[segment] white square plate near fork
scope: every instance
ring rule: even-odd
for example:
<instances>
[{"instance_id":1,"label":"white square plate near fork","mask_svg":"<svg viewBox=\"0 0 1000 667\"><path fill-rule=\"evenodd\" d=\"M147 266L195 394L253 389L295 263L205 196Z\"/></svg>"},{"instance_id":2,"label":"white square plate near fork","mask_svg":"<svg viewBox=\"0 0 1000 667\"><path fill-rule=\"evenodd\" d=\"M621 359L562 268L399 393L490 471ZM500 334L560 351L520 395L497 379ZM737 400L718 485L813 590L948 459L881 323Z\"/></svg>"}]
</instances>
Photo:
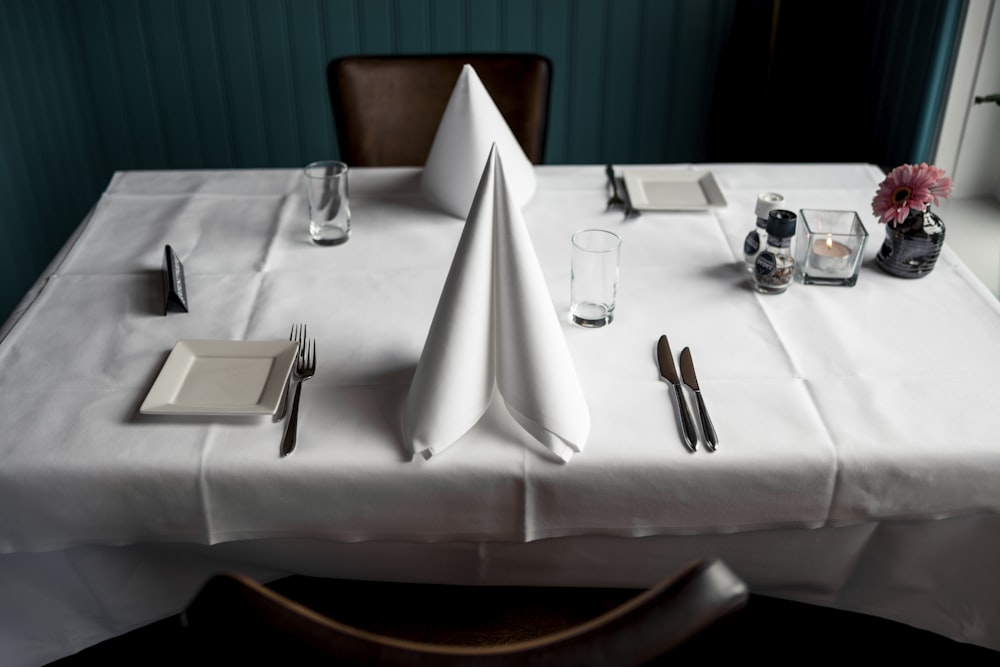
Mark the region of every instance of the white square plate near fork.
<instances>
[{"instance_id":1,"label":"white square plate near fork","mask_svg":"<svg viewBox=\"0 0 1000 667\"><path fill-rule=\"evenodd\" d=\"M241 416L272 415L276 411L296 358L298 344L293 341L180 340L175 345L140 408L142 414Z\"/></svg>"},{"instance_id":2,"label":"white square plate near fork","mask_svg":"<svg viewBox=\"0 0 1000 667\"><path fill-rule=\"evenodd\" d=\"M708 210L727 206L726 201L712 173L706 170L693 170L650 168L632 168L623 170L623 178L633 207L639 210L658 211L681 211Z\"/></svg>"}]
</instances>

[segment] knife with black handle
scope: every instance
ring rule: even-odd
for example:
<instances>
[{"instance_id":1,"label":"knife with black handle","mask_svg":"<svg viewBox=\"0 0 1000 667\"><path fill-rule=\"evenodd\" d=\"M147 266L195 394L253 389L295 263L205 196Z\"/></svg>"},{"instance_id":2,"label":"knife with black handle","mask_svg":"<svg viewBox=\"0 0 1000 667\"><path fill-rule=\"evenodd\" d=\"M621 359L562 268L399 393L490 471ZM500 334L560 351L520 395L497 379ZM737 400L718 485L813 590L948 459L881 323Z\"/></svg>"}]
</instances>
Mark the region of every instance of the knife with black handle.
<instances>
[{"instance_id":1,"label":"knife with black handle","mask_svg":"<svg viewBox=\"0 0 1000 667\"><path fill-rule=\"evenodd\" d=\"M697 433L692 416L687 404L675 366L667 337L662 334L658 341L656 352L660 375L673 386L682 434L687 445L692 452L697 450Z\"/></svg>"},{"instance_id":2,"label":"knife with black handle","mask_svg":"<svg viewBox=\"0 0 1000 667\"><path fill-rule=\"evenodd\" d=\"M704 403L693 364L692 356L689 348L685 347L681 352L680 359L681 375L684 383L695 392L697 405L700 416L703 433L708 447L711 451L715 451L718 445L718 439L714 427Z\"/></svg>"}]
</instances>

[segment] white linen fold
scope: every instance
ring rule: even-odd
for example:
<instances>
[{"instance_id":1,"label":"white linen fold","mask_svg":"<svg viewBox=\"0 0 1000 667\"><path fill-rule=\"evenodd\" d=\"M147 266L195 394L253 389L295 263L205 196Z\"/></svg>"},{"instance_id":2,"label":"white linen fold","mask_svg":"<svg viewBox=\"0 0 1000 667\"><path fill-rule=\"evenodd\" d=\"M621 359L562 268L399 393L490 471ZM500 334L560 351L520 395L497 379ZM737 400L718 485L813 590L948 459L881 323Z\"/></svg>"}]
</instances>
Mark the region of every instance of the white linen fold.
<instances>
[{"instance_id":1,"label":"white linen fold","mask_svg":"<svg viewBox=\"0 0 1000 667\"><path fill-rule=\"evenodd\" d=\"M426 161L421 181L423 191L430 201L454 217L465 218L476 193L481 166L485 163L494 144L505 157L507 167L507 179L517 205L524 206L536 192L536 180L533 166L472 66L466 64L461 72L443 115Z\"/></svg>"},{"instance_id":2,"label":"white linen fold","mask_svg":"<svg viewBox=\"0 0 1000 667\"><path fill-rule=\"evenodd\" d=\"M582 450L590 430L590 413L522 216L507 181L497 145L491 150L437 308L405 406L404 435L412 454L428 458L446 449L479 421L493 400L502 400L517 423L564 462Z\"/></svg>"}]
</instances>

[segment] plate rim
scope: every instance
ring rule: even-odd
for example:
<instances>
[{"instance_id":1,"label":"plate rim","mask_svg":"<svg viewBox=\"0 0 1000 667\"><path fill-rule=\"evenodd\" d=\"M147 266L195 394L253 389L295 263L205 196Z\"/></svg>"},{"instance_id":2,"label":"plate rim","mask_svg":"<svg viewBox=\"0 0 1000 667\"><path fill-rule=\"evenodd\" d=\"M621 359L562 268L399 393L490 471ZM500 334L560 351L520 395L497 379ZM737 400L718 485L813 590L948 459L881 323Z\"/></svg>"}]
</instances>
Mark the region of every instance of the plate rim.
<instances>
[{"instance_id":1,"label":"plate rim","mask_svg":"<svg viewBox=\"0 0 1000 667\"><path fill-rule=\"evenodd\" d=\"M658 167L631 167L622 169L623 180L628 191L632 206L638 210L655 211L705 211L724 208L728 205L712 171L708 169L674 169ZM640 181L659 180L673 182L685 182L700 183L707 199L705 204L685 206L653 203L644 198L636 199L634 194L642 191Z\"/></svg>"},{"instance_id":2,"label":"plate rim","mask_svg":"<svg viewBox=\"0 0 1000 667\"><path fill-rule=\"evenodd\" d=\"M180 339L175 343L163 364L140 407L140 414L187 416L240 416L251 417L271 415L276 411L296 358L298 346L295 341L281 340ZM198 407L187 404L182 406L165 399L165 395L174 393L187 372L180 367L185 366L189 369L199 355L223 357L227 356L226 352L232 352L231 356L269 358L275 360L264 383L264 393L270 393L271 399L251 404L221 408L217 406Z\"/></svg>"}]
</instances>

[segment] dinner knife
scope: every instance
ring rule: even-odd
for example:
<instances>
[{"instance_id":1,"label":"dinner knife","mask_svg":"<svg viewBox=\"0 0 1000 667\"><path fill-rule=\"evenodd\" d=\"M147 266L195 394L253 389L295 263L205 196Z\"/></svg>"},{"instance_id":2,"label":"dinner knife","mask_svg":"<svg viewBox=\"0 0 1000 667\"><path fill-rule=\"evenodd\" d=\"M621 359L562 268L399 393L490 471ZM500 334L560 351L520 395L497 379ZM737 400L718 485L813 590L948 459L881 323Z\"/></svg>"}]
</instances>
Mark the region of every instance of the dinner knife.
<instances>
[{"instance_id":1,"label":"dinner knife","mask_svg":"<svg viewBox=\"0 0 1000 667\"><path fill-rule=\"evenodd\" d=\"M697 450L697 434L692 416L685 399L682 388L673 359L668 340L665 335L661 335L658 341L656 352L660 375L673 386L682 433L686 443L692 452Z\"/></svg>"},{"instance_id":2,"label":"dinner knife","mask_svg":"<svg viewBox=\"0 0 1000 667\"><path fill-rule=\"evenodd\" d=\"M690 349L686 347L681 351L680 360L681 376L684 384L691 388L695 393L696 400L703 432L707 446L711 451L715 451L718 444L717 434L704 403L695 371Z\"/></svg>"}]
</instances>

